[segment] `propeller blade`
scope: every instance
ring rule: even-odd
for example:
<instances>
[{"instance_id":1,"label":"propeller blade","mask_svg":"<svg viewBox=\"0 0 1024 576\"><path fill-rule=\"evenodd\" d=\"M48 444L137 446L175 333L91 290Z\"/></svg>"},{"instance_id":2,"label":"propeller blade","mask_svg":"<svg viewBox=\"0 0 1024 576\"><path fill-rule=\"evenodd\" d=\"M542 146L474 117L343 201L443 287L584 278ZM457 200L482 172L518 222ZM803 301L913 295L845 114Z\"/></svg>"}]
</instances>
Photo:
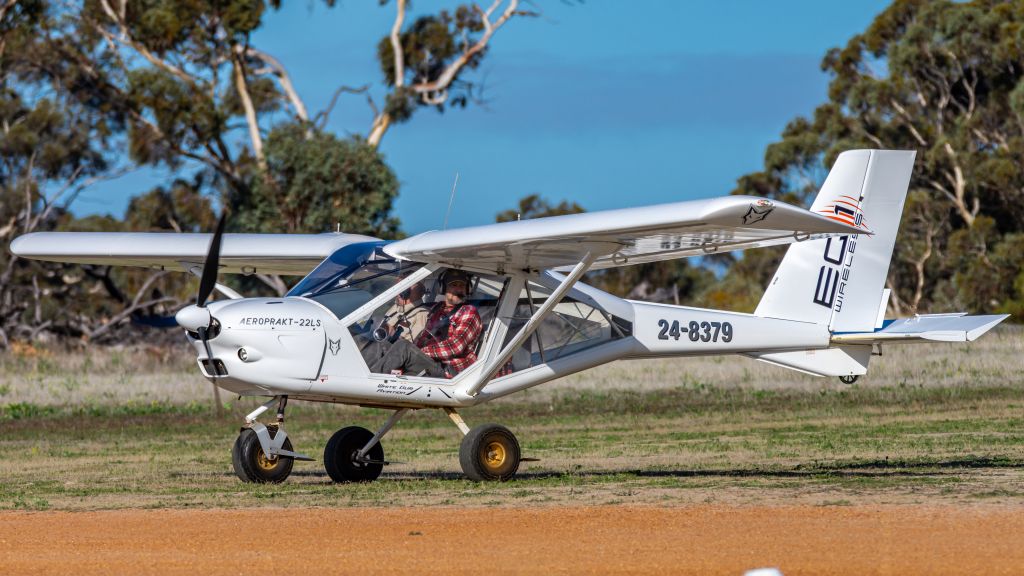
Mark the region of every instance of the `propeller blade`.
<instances>
[{"instance_id":1,"label":"propeller blade","mask_svg":"<svg viewBox=\"0 0 1024 576\"><path fill-rule=\"evenodd\" d=\"M211 240L209 250L205 261L198 291L196 305L200 307L204 307L215 286L219 269L219 255L221 247L221 241L226 219L226 212L222 212L221 216L218 222L216 230Z\"/></svg>"}]
</instances>

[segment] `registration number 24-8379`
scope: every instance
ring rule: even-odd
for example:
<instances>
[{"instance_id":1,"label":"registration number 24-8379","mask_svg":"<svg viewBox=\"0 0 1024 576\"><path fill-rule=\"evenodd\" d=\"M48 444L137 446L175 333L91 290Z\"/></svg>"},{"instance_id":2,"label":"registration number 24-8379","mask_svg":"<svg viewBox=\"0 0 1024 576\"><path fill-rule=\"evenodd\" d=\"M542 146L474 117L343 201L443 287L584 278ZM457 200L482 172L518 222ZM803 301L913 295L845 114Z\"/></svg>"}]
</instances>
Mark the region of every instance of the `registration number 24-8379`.
<instances>
[{"instance_id":1,"label":"registration number 24-8379","mask_svg":"<svg viewBox=\"0 0 1024 576\"><path fill-rule=\"evenodd\" d=\"M678 321L671 322L661 318L658 322L660 329L657 339L664 340L672 339L677 340L686 335L691 342L718 342L720 338L722 342L730 343L734 335L733 326L728 322L703 322L691 321L687 324L682 324Z\"/></svg>"}]
</instances>

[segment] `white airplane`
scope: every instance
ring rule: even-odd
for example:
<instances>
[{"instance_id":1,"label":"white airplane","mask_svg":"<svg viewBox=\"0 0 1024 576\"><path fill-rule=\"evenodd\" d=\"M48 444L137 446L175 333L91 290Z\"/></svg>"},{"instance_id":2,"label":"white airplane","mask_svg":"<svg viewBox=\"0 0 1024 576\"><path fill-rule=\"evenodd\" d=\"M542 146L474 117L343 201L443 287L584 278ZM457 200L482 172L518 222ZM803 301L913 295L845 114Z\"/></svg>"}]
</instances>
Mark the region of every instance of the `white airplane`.
<instances>
[{"instance_id":1,"label":"white airplane","mask_svg":"<svg viewBox=\"0 0 1024 576\"><path fill-rule=\"evenodd\" d=\"M288 400L343 403L394 411L377 433L358 427L342 427L327 443L323 463L332 480L344 482L375 480L387 463L380 440L411 410L443 409L464 435L458 456L464 473L473 480L508 480L520 468L521 448L511 430L493 423L469 428L458 411L617 359L736 354L810 374L839 377L849 384L865 373L875 345L920 341L973 341L1007 317L1002 315L935 314L883 321L889 293L883 289L914 161L913 151L855 150L840 155L809 211L762 197L735 196L428 232L395 242L339 233L313 235L223 234L223 216L215 234L33 232L13 241L11 251L21 257L60 262L179 269L201 276L197 301L175 315L198 355L199 368L215 385L241 396L271 397L248 416L232 451L235 472L245 482L283 482L295 461L312 459L294 451L283 425ZM623 300L579 282L587 270L793 243L753 314ZM215 282L218 273L308 274L283 298L246 298ZM381 352L429 349L427 369L381 364ZM401 328L412 330L416 304L429 311L427 325L409 345L399 345ZM256 419L276 404L276 421L265 425ZM392 308L398 297L410 298L401 314ZM207 302L215 287L229 299Z\"/></svg>"}]
</instances>

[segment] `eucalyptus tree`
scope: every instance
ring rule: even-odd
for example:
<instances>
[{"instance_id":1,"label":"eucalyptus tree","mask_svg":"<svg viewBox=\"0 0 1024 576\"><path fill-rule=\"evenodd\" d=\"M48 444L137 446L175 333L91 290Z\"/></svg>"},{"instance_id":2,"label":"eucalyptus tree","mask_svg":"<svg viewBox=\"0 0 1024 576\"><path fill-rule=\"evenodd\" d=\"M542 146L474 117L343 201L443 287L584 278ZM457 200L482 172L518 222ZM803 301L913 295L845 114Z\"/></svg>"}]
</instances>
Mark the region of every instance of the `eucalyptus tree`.
<instances>
[{"instance_id":1,"label":"eucalyptus tree","mask_svg":"<svg viewBox=\"0 0 1024 576\"><path fill-rule=\"evenodd\" d=\"M311 114L284 63L254 42L254 34L280 7L280 0L74 0L59 3L46 0L0 0L0 63L3 75L0 108L5 134L1 145L0 238L6 244L16 235L35 228L120 229L124 222L108 218L73 219L67 212L69 201L88 184L137 167L163 167L176 174L175 182L155 188L132 201L126 217L134 228L192 231L208 229L216 203L231 209L234 229L317 232L336 228L386 236L398 234L398 223L391 213L399 182L377 149L390 126L409 120L417 109L466 106L475 101L475 89L470 72L481 64L495 33L512 19L531 14L520 9L518 0L500 0L482 8L472 4L413 16L406 0L380 4L396 16L390 30L382 30L380 103L372 101L368 123L342 138L326 131L327 119L342 93L370 94L370 85L354 81L340 86L327 109ZM153 314L181 299L188 281L95 269L70 271L63 267L30 265L4 254L0 259L0 312L8 330L15 317L23 338L54 328L46 310L28 310L32 298L10 292L26 289L41 273L79 285L98 281L114 302L101 305L100 324L64 331L79 336L116 336L104 326L122 324L141 307ZM59 313L83 318L96 311L69 303ZM15 282L13 275L22 268L35 271ZM278 292L284 287L280 279L264 278ZM6 331L0 333L0 347L7 341Z\"/></svg>"},{"instance_id":2,"label":"eucalyptus tree","mask_svg":"<svg viewBox=\"0 0 1024 576\"><path fill-rule=\"evenodd\" d=\"M928 310L933 304L966 306L969 310L1005 310L1020 315L1024 301L1024 266L1019 255L1024 217L1024 31L1024 3L1005 1L898 0L874 19L866 31L825 54L821 68L832 76L827 102L817 107L810 119L796 118L766 151L764 170L741 177L735 193L758 193L803 202L820 184L828 166L842 150L859 147L916 149L918 156L888 285L894 290L891 305L897 314ZM762 284L774 268L774 260L758 257L762 265L745 267Z\"/></svg>"}]
</instances>

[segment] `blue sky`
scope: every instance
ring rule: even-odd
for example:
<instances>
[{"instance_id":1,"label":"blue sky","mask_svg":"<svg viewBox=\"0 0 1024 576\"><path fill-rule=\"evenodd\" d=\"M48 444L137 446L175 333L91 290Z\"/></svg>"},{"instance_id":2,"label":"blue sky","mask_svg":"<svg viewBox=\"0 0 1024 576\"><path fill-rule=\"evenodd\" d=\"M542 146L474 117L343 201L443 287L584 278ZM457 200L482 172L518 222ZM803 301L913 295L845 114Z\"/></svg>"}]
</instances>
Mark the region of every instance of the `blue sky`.
<instances>
[{"instance_id":1,"label":"blue sky","mask_svg":"<svg viewBox=\"0 0 1024 576\"><path fill-rule=\"evenodd\" d=\"M587 0L583 5L553 0L535 0L542 17L513 19L495 35L484 65L471 78L484 81L487 106L445 112L421 109L410 122L391 128L380 147L402 183L395 210L408 234L441 227L455 173L461 177L449 226L491 223L497 212L514 206L520 197L536 192L553 201L572 200L591 210L643 205L728 194L738 177L761 166L765 148L794 116L808 114L826 98L828 77L818 68L825 51L864 30L888 2L869 0L842 3L798 0L754 1L637 1ZM376 1L341 0L333 10L310 0L286 3L282 11L269 13L252 43L275 56L287 67L311 114L323 108L337 86L372 84L379 103L383 90L375 56L376 44L391 26L394 6L379 7ZM164 171L142 171L88 190L75 205L76 213L123 213L129 197L178 175ZM363 97L343 95L327 126L337 134L366 133L372 117ZM419 0L413 7L426 12L454 4Z\"/></svg>"}]
</instances>

